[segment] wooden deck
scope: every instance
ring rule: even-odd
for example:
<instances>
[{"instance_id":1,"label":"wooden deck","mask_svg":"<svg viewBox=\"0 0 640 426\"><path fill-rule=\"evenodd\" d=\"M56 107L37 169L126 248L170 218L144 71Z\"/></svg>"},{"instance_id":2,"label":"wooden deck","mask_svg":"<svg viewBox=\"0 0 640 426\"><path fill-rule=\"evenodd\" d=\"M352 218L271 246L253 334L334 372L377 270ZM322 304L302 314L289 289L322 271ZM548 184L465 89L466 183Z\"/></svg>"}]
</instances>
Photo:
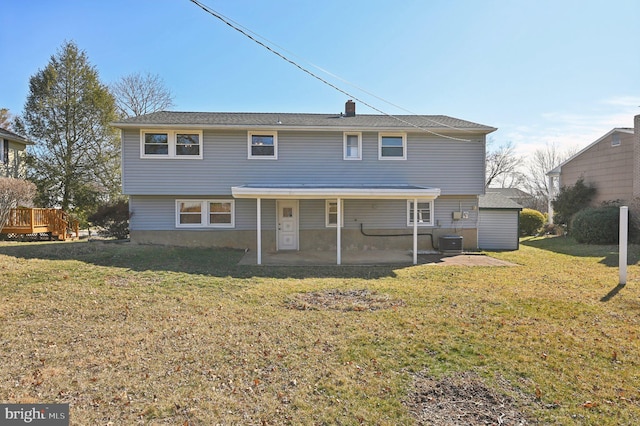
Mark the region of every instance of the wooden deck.
<instances>
[{"instance_id":1,"label":"wooden deck","mask_svg":"<svg viewBox=\"0 0 640 426\"><path fill-rule=\"evenodd\" d=\"M67 213L59 209L35 208L15 208L10 211L9 219L6 225L0 232L0 234L15 234L19 235L30 234L47 234L52 238L63 240L78 238L79 232L79 224L77 220L71 219Z\"/></svg>"}]
</instances>

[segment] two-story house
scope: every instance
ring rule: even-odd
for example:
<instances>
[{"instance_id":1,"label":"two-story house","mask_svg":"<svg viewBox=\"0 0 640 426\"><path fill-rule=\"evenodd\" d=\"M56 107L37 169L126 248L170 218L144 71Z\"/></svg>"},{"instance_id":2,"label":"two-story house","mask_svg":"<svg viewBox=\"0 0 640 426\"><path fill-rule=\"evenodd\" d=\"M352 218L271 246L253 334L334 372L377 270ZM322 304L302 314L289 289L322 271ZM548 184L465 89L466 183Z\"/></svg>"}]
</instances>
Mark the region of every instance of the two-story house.
<instances>
[{"instance_id":1,"label":"two-story house","mask_svg":"<svg viewBox=\"0 0 640 426\"><path fill-rule=\"evenodd\" d=\"M24 160L26 146L34 144L25 138L4 128L0 128L0 177L26 178L26 170Z\"/></svg>"},{"instance_id":2,"label":"two-story house","mask_svg":"<svg viewBox=\"0 0 640 426\"><path fill-rule=\"evenodd\" d=\"M132 242L182 245L231 247L256 250L259 264L262 251L305 250L335 250L339 264L342 250L408 249L415 254L420 250L433 250L442 235L461 235L465 249L477 249L478 197L484 193L485 137L496 128L445 116L412 116L357 115L354 102L348 101L342 114L159 112L123 120L113 124L122 132L122 191L130 197L130 233Z\"/></svg>"}]
</instances>

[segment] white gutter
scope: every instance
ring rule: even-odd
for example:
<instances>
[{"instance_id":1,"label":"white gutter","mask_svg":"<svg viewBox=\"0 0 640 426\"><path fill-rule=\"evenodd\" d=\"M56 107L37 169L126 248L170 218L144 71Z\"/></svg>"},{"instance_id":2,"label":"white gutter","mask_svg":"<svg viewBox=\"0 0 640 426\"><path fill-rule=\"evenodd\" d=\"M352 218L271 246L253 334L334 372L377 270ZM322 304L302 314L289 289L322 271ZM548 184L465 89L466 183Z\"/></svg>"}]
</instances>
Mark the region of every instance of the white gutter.
<instances>
[{"instance_id":1,"label":"white gutter","mask_svg":"<svg viewBox=\"0 0 640 426\"><path fill-rule=\"evenodd\" d=\"M238 186L231 188L233 198L240 198L295 199L328 199L337 197L351 199L436 199L440 194L440 188L384 188L324 187L262 187Z\"/></svg>"}]
</instances>

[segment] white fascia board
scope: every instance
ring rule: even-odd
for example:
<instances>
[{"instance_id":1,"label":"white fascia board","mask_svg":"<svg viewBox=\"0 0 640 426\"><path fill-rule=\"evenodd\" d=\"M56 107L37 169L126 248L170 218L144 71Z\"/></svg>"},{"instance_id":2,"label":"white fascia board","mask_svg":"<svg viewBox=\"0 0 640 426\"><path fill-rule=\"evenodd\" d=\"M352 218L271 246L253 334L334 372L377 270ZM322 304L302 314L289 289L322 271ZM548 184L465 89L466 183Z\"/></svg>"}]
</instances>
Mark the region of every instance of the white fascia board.
<instances>
[{"instance_id":1,"label":"white fascia board","mask_svg":"<svg viewBox=\"0 0 640 426\"><path fill-rule=\"evenodd\" d=\"M435 188L413 189L409 188L405 189L378 188L291 188L283 187L261 188L239 186L231 188L233 198L250 198L287 199L331 199L335 198L356 199L408 199L412 198L427 199L436 199L440 194L440 188Z\"/></svg>"}]
</instances>

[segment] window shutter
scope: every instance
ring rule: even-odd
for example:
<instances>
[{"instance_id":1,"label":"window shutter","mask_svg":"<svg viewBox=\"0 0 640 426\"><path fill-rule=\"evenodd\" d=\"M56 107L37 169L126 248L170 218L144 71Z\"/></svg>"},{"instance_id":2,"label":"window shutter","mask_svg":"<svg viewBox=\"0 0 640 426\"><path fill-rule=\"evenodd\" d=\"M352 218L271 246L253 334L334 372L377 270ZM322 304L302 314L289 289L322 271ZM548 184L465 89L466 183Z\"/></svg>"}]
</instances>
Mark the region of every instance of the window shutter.
<instances>
[{"instance_id":1,"label":"window shutter","mask_svg":"<svg viewBox=\"0 0 640 426\"><path fill-rule=\"evenodd\" d=\"M8 164L8 157L9 151L8 140L4 139L6 140L2 140L3 149L2 158L2 162L6 164Z\"/></svg>"}]
</instances>

